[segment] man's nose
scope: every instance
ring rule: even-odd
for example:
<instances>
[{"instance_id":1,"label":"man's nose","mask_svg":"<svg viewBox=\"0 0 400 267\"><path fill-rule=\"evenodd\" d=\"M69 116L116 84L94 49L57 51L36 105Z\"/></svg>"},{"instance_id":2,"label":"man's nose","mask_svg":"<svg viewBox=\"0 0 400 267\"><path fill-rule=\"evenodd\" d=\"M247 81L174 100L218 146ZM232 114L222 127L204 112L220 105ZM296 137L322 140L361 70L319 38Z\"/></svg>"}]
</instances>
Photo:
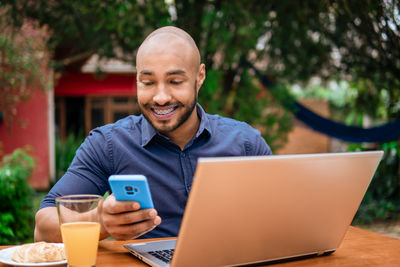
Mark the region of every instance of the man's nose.
<instances>
[{"instance_id":1,"label":"man's nose","mask_svg":"<svg viewBox=\"0 0 400 267\"><path fill-rule=\"evenodd\" d=\"M169 91L167 87L163 84L162 83L158 84L156 92L153 98L153 101L158 104L160 105L164 105L170 101L171 100L171 96Z\"/></svg>"}]
</instances>

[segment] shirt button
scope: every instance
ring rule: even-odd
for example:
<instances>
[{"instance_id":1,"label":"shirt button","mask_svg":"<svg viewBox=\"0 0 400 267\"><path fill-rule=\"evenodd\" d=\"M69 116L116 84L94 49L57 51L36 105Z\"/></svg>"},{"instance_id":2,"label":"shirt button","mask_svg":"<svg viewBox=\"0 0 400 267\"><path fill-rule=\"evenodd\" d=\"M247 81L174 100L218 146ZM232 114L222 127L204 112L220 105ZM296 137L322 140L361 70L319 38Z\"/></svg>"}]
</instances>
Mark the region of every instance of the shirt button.
<instances>
[{"instance_id":1,"label":"shirt button","mask_svg":"<svg viewBox=\"0 0 400 267\"><path fill-rule=\"evenodd\" d=\"M184 159L186 156L186 154L185 153L181 153L181 155Z\"/></svg>"}]
</instances>

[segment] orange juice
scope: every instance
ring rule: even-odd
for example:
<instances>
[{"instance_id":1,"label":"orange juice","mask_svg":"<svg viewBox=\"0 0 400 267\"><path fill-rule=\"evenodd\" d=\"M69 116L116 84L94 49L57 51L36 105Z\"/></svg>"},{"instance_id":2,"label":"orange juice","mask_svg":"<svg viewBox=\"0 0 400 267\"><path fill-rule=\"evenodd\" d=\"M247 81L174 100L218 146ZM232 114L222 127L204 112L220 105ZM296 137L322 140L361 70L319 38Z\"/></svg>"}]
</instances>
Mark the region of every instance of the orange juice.
<instances>
[{"instance_id":1,"label":"orange juice","mask_svg":"<svg viewBox=\"0 0 400 267\"><path fill-rule=\"evenodd\" d=\"M100 224L96 222L75 222L71 223L67 223L61 224L61 231L63 242L65 246L68 264L69 266L78 267L82 267L95 266L100 232Z\"/></svg>"}]
</instances>

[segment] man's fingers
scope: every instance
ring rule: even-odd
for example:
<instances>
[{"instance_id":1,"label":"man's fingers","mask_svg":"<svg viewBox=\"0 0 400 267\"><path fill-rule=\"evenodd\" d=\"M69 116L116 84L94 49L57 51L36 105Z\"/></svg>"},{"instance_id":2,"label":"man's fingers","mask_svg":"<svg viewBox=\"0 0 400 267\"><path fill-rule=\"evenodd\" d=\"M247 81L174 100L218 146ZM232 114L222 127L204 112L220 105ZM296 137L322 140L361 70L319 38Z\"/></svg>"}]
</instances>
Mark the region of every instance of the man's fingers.
<instances>
[{"instance_id":1,"label":"man's fingers","mask_svg":"<svg viewBox=\"0 0 400 267\"><path fill-rule=\"evenodd\" d=\"M138 223L121 225L118 226L113 228L114 233L110 233L112 236L118 240L125 240L137 238L145 233L150 231L155 228L155 227L161 223L161 218L157 215L155 219L143 221Z\"/></svg>"},{"instance_id":2,"label":"man's fingers","mask_svg":"<svg viewBox=\"0 0 400 267\"><path fill-rule=\"evenodd\" d=\"M103 203L101 212L102 216L102 225L105 233L112 236L118 240L135 238L153 229L161 223L161 219L158 215L156 209L140 209L139 203L132 201L116 201L113 195L110 195Z\"/></svg>"},{"instance_id":3,"label":"man's fingers","mask_svg":"<svg viewBox=\"0 0 400 267\"><path fill-rule=\"evenodd\" d=\"M116 201L114 196L112 193L104 202L103 206L103 210L107 213L112 214L125 213L123 212L135 211L140 209L140 205L138 202L132 201Z\"/></svg>"},{"instance_id":4,"label":"man's fingers","mask_svg":"<svg viewBox=\"0 0 400 267\"><path fill-rule=\"evenodd\" d=\"M140 210L133 212L126 212L118 214L114 214L112 217L112 221L109 222L110 224L121 225L137 223L143 221L149 220L153 220L155 219L157 215L157 211L153 209L146 209L144 210Z\"/></svg>"}]
</instances>

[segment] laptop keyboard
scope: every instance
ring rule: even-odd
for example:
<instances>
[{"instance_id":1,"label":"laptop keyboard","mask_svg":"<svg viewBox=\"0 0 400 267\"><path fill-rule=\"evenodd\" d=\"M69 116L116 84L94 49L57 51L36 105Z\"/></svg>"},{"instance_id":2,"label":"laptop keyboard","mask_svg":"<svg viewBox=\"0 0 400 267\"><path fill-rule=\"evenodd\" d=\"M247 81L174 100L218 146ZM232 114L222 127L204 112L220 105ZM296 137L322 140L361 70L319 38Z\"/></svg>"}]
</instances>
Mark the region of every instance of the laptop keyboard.
<instances>
[{"instance_id":1,"label":"laptop keyboard","mask_svg":"<svg viewBox=\"0 0 400 267\"><path fill-rule=\"evenodd\" d=\"M174 250L175 249L170 249L166 250L150 251L149 254L150 254L161 260L166 263L170 263Z\"/></svg>"}]
</instances>

